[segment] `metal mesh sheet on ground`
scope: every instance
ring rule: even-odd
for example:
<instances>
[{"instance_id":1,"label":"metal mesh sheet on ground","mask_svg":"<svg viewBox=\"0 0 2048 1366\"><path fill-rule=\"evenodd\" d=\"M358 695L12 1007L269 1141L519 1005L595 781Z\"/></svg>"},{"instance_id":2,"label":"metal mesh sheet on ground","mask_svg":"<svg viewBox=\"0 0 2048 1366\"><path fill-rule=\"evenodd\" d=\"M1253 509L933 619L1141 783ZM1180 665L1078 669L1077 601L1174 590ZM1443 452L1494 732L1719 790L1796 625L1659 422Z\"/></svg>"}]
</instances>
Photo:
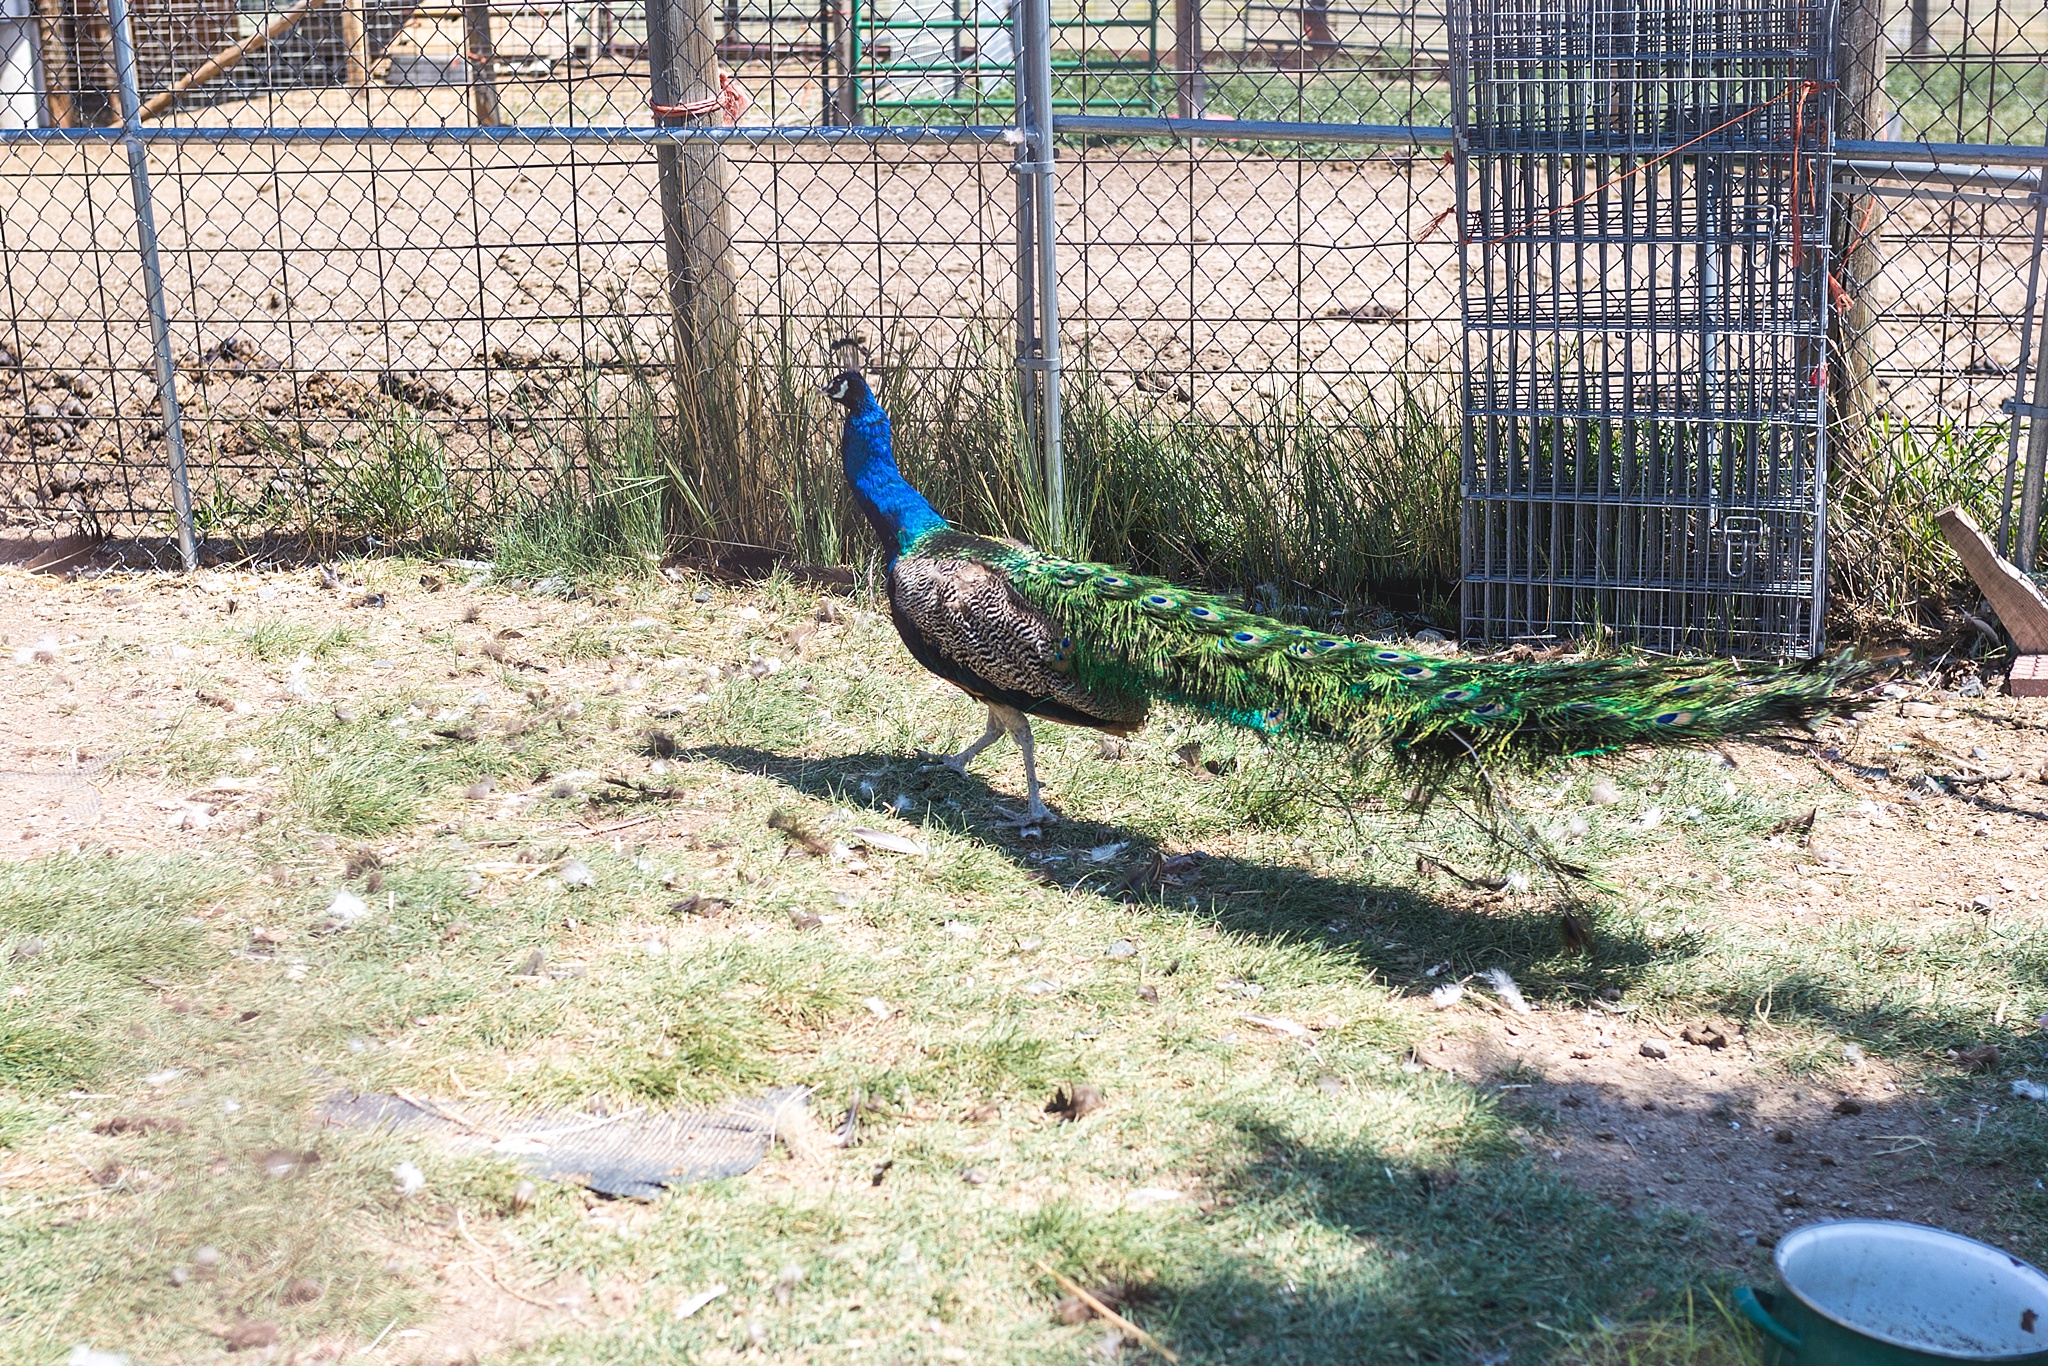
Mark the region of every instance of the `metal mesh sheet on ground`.
<instances>
[{"instance_id":1,"label":"metal mesh sheet on ground","mask_svg":"<svg viewBox=\"0 0 2048 1366\"><path fill-rule=\"evenodd\" d=\"M607 1196L654 1200L664 1187L742 1175L757 1166L775 1140L807 1121L807 1088L783 1087L704 1111L638 1112L605 1117L582 1112L517 1112L497 1107L459 1107L399 1094L337 1093L322 1108L327 1123L348 1128L383 1128L437 1134L456 1150L516 1156L539 1175L580 1184Z\"/></svg>"}]
</instances>

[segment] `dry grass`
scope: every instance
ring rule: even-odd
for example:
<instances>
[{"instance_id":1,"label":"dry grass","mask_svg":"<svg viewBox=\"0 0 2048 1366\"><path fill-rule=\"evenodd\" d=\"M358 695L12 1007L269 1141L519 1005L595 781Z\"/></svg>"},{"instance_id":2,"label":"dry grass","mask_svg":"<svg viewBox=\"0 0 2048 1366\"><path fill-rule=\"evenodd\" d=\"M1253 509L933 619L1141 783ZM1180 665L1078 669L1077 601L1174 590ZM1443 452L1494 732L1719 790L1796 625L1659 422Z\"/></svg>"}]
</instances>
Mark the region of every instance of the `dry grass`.
<instances>
[{"instance_id":1,"label":"dry grass","mask_svg":"<svg viewBox=\"0 0 2048 1366\"><path fill-rule=\"evenodd\" d=\"M203 832L118 827L43 841L0 878L0 1231L14 1268L0 1287L0 1357L50 1360L81 1340L150 1362L211 1361L238 1320L272 1323L302 1361L384 1340L366 1360L404 1362L465 1345L496 1362L819 1360L830 1350L898 1360L1073 1361L1102 1343L1102 1324L1063 1325L1037 1261L1131 1293L1125 1311L1191 1361L1739 1361L1742 1339L1686 1298L1730 1286L1724 1239L1677 1215L1629 1213L1570 1185L1545 1160L1542 1128L1502 1109L1505 1093L1407 1063L1413 1045L1448 1022L1415 999L1439 981L1506 966L1541 1009L1570 1008L1606 987L1660 1010L1749 1009L1767 991L1788 1066L1848 1033L1902 1066L2000 1011L2038 1012L2039 931L2015 926L1995 942L1930 928L1888 955L1848 928L1791 940L1713 915L1726 897L1767 887L1766 832L1815 794L1683 754L1612 766L1621 801L1590 806L1591 768L1562 769L1522 792L1525 813L1615 888L1598 901L1599 957L1564 952L1551 891L1472 893L1415 868L1421 849L1470 874L1528 871L1446 803L1425 817L1350 794L1323 760L1170 718L1106 761L1087 735L1051 730L1040 749L1050 799L1069 816L1037 843L997 833L992 808L1022 787L1014 749L993 752L964 780L918 760L979 730L973 706L914 671L873 601L832 603L781 579L749 591L631 578L572 602L481 585L423 589L433 565L369 560L341 592L252 593L287 576L237 578L238 613L181 580L137 581L153 606L81 636L79 661L0 670L16 704L64 693L53 674L163 694L159 722L83 692L68 725L126 737L121 783L172 792L243 778ZM865 1097L860 1143L779 1151L756 1173L631 1206L551 1185L522 1205L509 1161L454 1158L429 1142L319 1129L313 1107L334 1088L403 1089L457 1103L656 1105L702 1102L775 1083L806 1084L827 1121ZM2043 1128L2030 1114L1991 1116L1977 1151L2034 1152ZM0 609L80 608L86 590L12 579ZM1103 1107L1072 1124L1044 1112L1056 1087L1097 1086ZM860 826L911 835L928 854L861 852ZM767 822L778 807L838 851L817 858ZM317 1166L274 1178L257 1161L266 1151L319 1152ZM95 1133L114 1116L173 1118L180 1131ZM337 930L325 908L346 887L373 913ZM1923 1001L1914 982L1939 973L1976 985ZM686 1321L674 1305L717 1283L728 1293ZM548 870L574 856L595 885L569 889ZM427 1184L403 1197L390 1170L414 1161ZM245 713L193 699L197 687L252 704ZM1194 741L1221 775L1175 760ZM2032 1230L2039 1211L2015 1196L2013 1226ZM1250 1017L1299 1023L1305 1042ZM386 609L343 606L378 590ZM545 972L512 972L538 948Z\"/></svg>"}]
</instances>

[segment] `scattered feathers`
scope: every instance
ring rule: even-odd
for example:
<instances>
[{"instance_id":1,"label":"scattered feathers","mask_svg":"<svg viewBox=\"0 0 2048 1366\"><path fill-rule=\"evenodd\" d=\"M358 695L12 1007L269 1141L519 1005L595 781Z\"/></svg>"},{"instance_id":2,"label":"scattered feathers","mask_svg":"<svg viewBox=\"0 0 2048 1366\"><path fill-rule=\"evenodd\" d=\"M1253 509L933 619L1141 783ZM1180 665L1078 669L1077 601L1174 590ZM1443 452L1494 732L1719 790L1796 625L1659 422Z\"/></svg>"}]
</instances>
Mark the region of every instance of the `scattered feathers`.
<instances>
[{"instance_id":1,"label":"scattered feathers","mask_svg":"<svg viewBox=\"0 0 2048 1366\"><path fill-rule=\"evenodd\" d=\"M1486 970L1482 975L1495 994L1516 1014L1530 1014L1530 1008L1511 975L1503 968L1495 967Z\"/></svg>"}]
</instances>

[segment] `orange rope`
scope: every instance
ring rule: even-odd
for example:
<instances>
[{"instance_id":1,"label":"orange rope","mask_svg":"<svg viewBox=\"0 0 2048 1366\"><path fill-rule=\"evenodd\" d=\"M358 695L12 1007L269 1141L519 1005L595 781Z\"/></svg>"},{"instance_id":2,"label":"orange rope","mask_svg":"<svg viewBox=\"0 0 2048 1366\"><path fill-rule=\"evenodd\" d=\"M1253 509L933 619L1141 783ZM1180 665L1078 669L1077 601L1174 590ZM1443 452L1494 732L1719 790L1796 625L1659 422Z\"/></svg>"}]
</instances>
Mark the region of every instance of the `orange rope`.
<instances>
[{"instance_id":1,"label":"orange rope","mask_svg":"<svg viewBox=\"0 0 2048 1366\"><path fill-rule=\"evenodd\" d=\"M1783 94L1777 94L1758 104L1754 104L1725 123L1717 123L1693 139L1683 141L1669 150L1635 164L1617 176L1594 186L1575 199L1540 212L1516 231L1506 231L1499 236L1476 246L1496 246L1518 236L1570 209L1576 209L1594 195L1602 195L1632 176L1638 176L1661 162L1666 162L1684 150L1704 141L1722 129L1730 129L1751 115L1757 115L1792 94L1789 89ZM1466 242L1466 246L1473 246L1473 242Z\"/></svg>"},{"instance_id":2,"label":"orange rope","mask_svg":"<svg viewBox=\"0 0 2048 1366\"><path fill-rule=\"evenodd\" d=\"M1795 269L1805 264L1801 232L1802 205L1800 179L1800 152L1806 103L1815 86L1815 82L1805 81L1798 88L1798 97L1794 104L1792 127L1791 186L1791 246L1792 262Z\"/></svg>"},{"instance_id":3,"label":"orange rope","mask_svg":"<svg viewBox=\"0 0 2048 1366\"><path fill-rule=\"evenodd\" d=\"M1745 119L1763 112L1771 106L1796 94L1798 101L1792 108L1792 260L1798 263L1803 253L1798 226L1798 199L1800 139L1806 130L1806 100L1826 87L1818 80L1803 80L1795 87L1752 106L1738 115L1672 147L1668 152L1662 152L1595 186L1572 201L1546 209L1531 219L1516 231L1506 231L1496 238L1482 242L1478 246L1496 246L1518 236L1570 209L1576 209L1586 201L1609 190L1633 176L1637 176L1691 147L1726 129L1730 129ZM1429 227L1437 227L1433 220Z\"/></svg>"}]
</instances>

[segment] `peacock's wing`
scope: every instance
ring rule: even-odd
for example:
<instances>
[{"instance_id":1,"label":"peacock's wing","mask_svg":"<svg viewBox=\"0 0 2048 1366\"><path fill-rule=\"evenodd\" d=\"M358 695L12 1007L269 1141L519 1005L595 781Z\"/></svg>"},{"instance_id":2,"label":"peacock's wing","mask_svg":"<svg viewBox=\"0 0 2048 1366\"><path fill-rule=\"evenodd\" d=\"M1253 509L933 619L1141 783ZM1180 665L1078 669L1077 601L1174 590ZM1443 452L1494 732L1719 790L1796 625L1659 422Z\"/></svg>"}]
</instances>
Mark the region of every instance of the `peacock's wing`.
<instances>
[{"instance_id":1,"label":"peacock's wing","mask_svg":"<svg viewBox=\"0 0 2048 1366\"><path fill-rule=\"evenodd\" d=\"M1073 642L1048 615L1018 593L998 566L975 559L912 554L901 556L890 566L888 587L893 618L906 645L923 666L977 698L1067 723L1124 732L1142 722L1146 706L1143 696L1085 685L1072 672Z\"/></svg>"}]
</instances>

